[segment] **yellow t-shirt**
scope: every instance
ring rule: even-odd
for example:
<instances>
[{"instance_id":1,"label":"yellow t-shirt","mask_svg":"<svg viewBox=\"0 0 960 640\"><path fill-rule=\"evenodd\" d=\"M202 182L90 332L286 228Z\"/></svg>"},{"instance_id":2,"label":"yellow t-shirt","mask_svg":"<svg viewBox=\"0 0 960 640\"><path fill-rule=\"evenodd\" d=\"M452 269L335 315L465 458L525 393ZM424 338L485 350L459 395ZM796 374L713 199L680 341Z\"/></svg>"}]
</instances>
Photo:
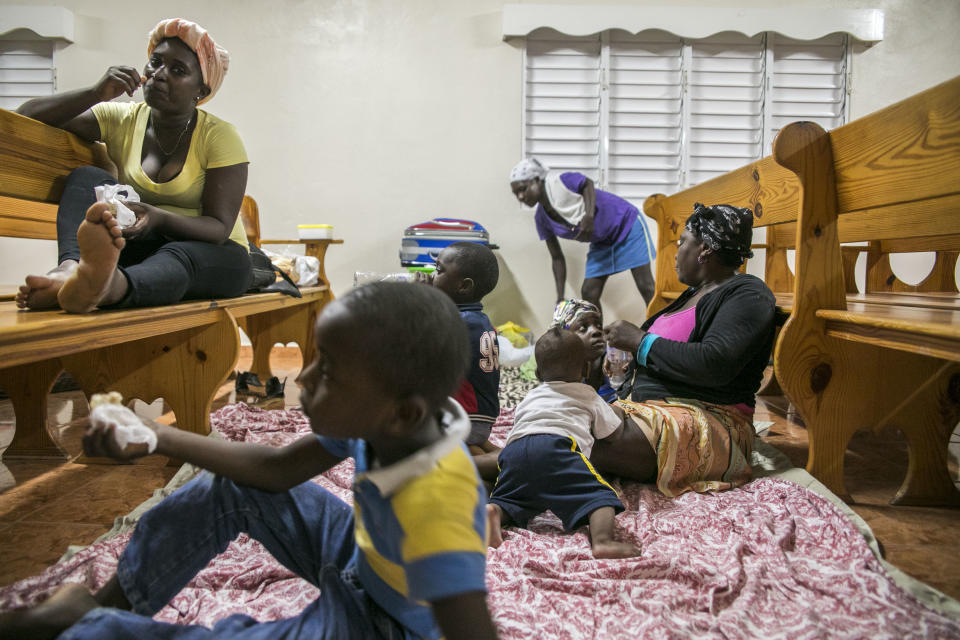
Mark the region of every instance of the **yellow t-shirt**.
<instances>
[{"instance_id":1,"label":"yellow t-shirt","mask_svg":"<svg viewBox=\"0 0 960 640\"><path fill-rule=\"evenodd\" d=\"M112 161L117 165L119 174L118 182L134 187L142 201L178 214L194 217L201 215L202 201L206 170L248 162L244 146L234 126L202 110L197 109L197 121L183 168L177 176L168 182L154 183L144 172L141 165L142 147L150 109L145 103L119 102L106 102L95 105L92 110L99 124L102 140ZM249 249L242 221L238 215L229 238Z\"/></svg>"}]
</instances>

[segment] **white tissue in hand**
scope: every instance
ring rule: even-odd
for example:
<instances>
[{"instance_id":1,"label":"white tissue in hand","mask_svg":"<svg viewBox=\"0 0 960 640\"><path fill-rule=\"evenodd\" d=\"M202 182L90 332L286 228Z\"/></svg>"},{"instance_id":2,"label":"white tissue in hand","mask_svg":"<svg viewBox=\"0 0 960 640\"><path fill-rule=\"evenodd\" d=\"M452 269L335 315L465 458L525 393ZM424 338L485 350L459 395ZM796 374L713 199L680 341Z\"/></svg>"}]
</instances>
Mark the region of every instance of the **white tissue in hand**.
<instances>
[{"instance_id":1,"label":"white tissue in hand","mask_svg":"<svg viewBox=\"0 0 960 640\"><path fill-rule=\"evenodd\" d=\"M104 202L110 205L111 210L115 216L120 227L125 228L132 226L136 221L136 216L129 208L125 206L124 202L140 202L139 196L131 186L118 184L116 185L108 184L94 187L97 202Z\"/></svg>"},{"instance_id":2,"label":"white tissue in hand","mask_svg":"<svg viewBox=\"0 0 960 640\"><path fill-rule=\"evenodd\" d=\"M95 394L91 399L90 421L93 426L115 424L114 433L118 446L122 449L130 444L139 443L146 443L148 447L148 453L153 453L157 446L157 440L156 433L144 424L135 413L120 403L121 397L116 391L108 394Z\"/></svg>"}]
</instances>

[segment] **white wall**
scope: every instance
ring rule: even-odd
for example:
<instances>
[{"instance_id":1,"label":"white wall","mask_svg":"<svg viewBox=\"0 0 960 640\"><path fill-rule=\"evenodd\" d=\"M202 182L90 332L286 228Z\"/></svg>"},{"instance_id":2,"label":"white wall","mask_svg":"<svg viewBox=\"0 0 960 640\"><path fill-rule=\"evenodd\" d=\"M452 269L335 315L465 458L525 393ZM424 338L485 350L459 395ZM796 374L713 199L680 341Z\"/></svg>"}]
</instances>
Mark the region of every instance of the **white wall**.
<instances>
[{"instance_id":1,"label":"white wall","mask_svg":"<svg viewBox=\"0 0 960 640\"><path fill-rule=\"evenodd\" d=\"M541 330L549 320L554 298L548 253L533 229L532 214L513 201L506 175L520 155L520 49L501 40L501 0L210 0L204 3L168 0L160 11L149 5L112 0L33 0L68 7L76 17L76 41L56 54L60 90L79 88L95 82L110 64L144 65L146 33L160 18L182 16L201 22L232 55L231 67L220 93L206 108L238 126L251 158L248 192L259 201L264 237L292 237L298 223L330 223L346 244L330 248L326 263L336 294L350 289L354 270L394 271L403 228L438 215L480 220L500 247L501 285L485 302L494 323L513 320ZM960 66L960 2L952 0L794 1L793 6L884 9L887 27L884 41L857 55L853 68L852 117L858 117L954 76ZM57 253L52 242L0 239L0 283L17 283L19 274L51 267ZM643 308L628 273L613 277L603 298L608 317L642 318ZM567 242L569 293L578 292L586 246ZM770 6L763 0L686 3L695 6Z\"/></svg>"}]
</instances>

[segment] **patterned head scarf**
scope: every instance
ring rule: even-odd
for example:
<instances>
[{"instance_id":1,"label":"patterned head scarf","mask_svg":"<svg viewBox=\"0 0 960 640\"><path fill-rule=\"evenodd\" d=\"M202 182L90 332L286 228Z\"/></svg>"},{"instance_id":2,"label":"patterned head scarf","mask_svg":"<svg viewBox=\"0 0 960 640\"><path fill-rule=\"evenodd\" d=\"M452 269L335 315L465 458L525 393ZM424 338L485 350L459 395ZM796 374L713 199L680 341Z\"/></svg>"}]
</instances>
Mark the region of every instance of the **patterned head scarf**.
<instances>
[{"instance_id":1,"label":"patterned head scarf","mask_svg":"<svg viewBox=\"0 0 960 640\"><path fill-rule=\"evenodd\" d=\"M586 313L595 313L600 315L600 311L596 305L585 300L573 298L575 299L564 300L557 304L550 327L548 328L556 328L569 329L571 325L575 323L579 317Z\"/></svg>"},{"instance_id":2,"label":"patterned head scarf","mask_svg":"<svg viewBox=\"0 0 960 640\"><path fill-rule=\"evenodd\" d=\"M547 172L547 168L542 165L539 161L534 158L526 158L517 163L510 172L510 182L524 181L536 178L542 178L546 176Z\"/></svg>"},{"instance_id":3,"label":"patterned head scarf","mask_svg":"<svg viewBox=\"0 0 960 640\"><path fill-rule=\"evenodd\" d=\"M730 266L739 267L745 259L753 257L753 252L751 251L753 214L749 208L740 208L725 204L706 206L697 202L694 206L694 213L687 219L685 228L721 257Z\"/></svg>"},{"instance_id":4,"label":"patterned head scarf","mask_svg":"<svg viewBox=\"0 0 960 640\"><path fill-rule=\"evenodd\" d=\"M193 22L180 18L174 18L160 21L149 35L147 50L148 57L159 43L166 38L177 37L195 52L198 58L204 84L209 87L211 93L199 100L198 105L209 101L216 93L221 86L229 65L230 56L227 50L217 45L205 29Z\"/></svg>"}]
</instances>

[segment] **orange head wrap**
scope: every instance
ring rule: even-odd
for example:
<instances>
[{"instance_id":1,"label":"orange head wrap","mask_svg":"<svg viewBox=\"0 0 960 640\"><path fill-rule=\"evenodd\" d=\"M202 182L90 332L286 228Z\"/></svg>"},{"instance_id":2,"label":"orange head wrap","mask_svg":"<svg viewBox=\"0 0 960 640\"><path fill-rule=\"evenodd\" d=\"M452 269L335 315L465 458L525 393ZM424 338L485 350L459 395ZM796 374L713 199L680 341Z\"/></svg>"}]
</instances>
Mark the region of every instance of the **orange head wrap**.
<instances>
[{"instance_id":1,"label":"orange head wrap","mask_svg":"<svg viewBox=\"0 0 960 640\"><path fill-rule=\"evenodd\" d=\"M210 93L199 101L200 105L210 100L221 86L229 65L229 53L223 48L216 44L207 31L195 23L181 18L164 19L150 32L147 50L148 57L157 45L165 38L177 37L195 52L198 58L203 81L210 89Z\"/></svg>"}]
</instances>

